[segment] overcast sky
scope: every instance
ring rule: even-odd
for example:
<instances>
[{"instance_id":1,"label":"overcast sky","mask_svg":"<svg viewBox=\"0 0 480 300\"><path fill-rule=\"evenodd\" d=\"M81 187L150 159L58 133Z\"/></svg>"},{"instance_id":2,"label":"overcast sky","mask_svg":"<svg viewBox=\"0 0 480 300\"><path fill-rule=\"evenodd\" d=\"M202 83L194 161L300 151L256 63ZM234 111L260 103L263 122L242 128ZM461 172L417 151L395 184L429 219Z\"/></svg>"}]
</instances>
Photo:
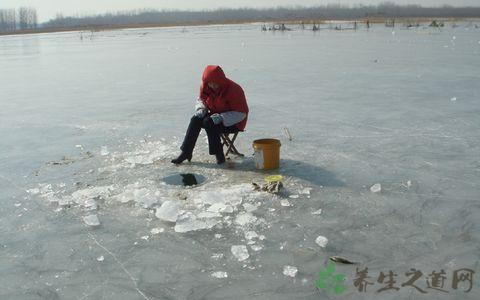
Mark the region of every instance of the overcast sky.
<instances>
[{"instance_id":1,"label":"overcast sky","mask_svg":"<svg viewBox=\"0 0 480 300\"><path fill-rule=\"evenodd\" d=\"M36 8L39 16L39 21L42 22L54 17L57 13L61 13L65 15L71 15L76 13L83 14L93 14L102 13L110 11L127 10L138 8L173 9L180 9L178 10L191 9L197 10L206 9L214 9L220 7L273 7L278 6L301 5L310 6L315 5L332 3L349 4L378 4L386 0L274 0L179 0L0 0L0 8L16 8L22 6L30 6ZM426 6L436 6L447 4L454 6L471 5L476 6L480 6L480 0L389 0L398 4L420 4Z\"/></svg>"}]
</instances>

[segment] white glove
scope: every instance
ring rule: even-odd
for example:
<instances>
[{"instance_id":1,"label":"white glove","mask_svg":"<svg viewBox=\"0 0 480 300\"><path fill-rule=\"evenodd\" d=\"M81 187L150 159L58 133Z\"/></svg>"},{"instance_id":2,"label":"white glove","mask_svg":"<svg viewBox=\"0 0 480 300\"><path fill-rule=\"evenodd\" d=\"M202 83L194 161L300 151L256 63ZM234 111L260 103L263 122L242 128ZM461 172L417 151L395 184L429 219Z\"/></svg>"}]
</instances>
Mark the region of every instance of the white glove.
<instances>
[{"instance_id":1,"label":"white glove","mask_svg":"<svg viewBox=\"0 0 480 300\"><path fill-rule=\"evenodd\" d=\"M201 109L203 108L199 109L194 113L195 118L196 117L201 118L205 117L206 113L207 115L207 110L205 109Z\"/></svg>"}]
</instances>

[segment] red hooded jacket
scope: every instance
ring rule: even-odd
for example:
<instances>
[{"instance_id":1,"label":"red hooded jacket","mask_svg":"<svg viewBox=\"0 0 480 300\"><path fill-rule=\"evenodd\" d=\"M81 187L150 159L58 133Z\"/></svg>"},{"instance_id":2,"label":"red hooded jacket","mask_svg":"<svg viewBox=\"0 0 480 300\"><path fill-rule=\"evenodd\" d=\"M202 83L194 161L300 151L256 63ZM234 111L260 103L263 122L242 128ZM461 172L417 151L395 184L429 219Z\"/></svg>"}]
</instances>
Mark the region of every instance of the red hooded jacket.
<instances>
[{"instance_id":1,"label":"red hooded jacket","mask_svg":"<svg viewBox=\"0 0 480 300\"><path fill-rule=\"evenodd\" d=\"M235 111L245 113L246 117L239 123L235 124L238 129L243 131L245 128L249 111L245 95L243 89L236 83L226 77L220 66L208 65L205 69L202 76L202 83L200 87L200 98L205 105L210 111L212 113L220 113L230 111ZM217 92L208 87L208 83L214 83L220 86Z\"/></svg>"}]
</instances>

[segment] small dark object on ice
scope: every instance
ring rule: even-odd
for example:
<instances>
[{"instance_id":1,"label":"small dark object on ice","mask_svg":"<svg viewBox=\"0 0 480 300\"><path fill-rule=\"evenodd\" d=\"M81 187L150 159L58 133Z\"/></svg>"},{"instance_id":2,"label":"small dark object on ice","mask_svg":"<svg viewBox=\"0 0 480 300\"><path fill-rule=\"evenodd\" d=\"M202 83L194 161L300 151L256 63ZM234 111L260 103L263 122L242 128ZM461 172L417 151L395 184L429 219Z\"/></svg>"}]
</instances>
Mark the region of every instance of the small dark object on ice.
<instances>
[{"instance_id":1,"label":"small dark object on ice","mask_svg":"<svg viewBox=\"0 0 480 300\"><path fill-rule=\"evenodd\" d=\"M90 151L86 151L88 152L85 152L84 159L86 159L94 157L94 156Z\"/></svg>"},{"instance_id":2,"label":"small dark object on ice","mask_svg":"<svg viewBox=\"0 0 480 300\"><path fill-rule=\"evenodd\" d=\"M70 164L74 162L74 159L69 158L65 156L64 155L60 161L53 161L45 163L48 165L65 165Z\"/></svg>"},{"instance_id":3,"label":"small dark object on ice","mask_svg":"<svg viewBox=\"0 0 480 300\"><path fill-rule=\"evenodd\" d=\"M358 264L357 262L353 262L341 257L337 256L333 256L329 258L331 259L329 260L331 260L338 263L347 264Z\"/></svg>"},{"instance_id":4,"label":"small dark object on ice","mask_svg":"<svg viewBox=\"0 0 480 300\"><path fill-rule=\"evenodd\" d=\"M179 192L175 193L175 196L181 200L186 200L187 198L187 196L182 192Z\"/></svg>"}]
</instances>

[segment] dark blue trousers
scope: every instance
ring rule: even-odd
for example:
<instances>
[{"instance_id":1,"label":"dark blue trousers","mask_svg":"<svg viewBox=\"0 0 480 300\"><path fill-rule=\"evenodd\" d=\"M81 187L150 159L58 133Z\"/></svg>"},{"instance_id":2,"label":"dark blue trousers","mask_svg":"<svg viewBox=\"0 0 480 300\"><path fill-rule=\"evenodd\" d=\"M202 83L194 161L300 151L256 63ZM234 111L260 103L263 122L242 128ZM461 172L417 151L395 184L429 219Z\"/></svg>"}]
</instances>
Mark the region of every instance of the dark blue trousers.
<instances>
[{"instance_id":1,"label":"dark blue trousers","mask_svg":"<svg viewBox=\"0 0 480 300\"><path fill-rule=\"evenodd\" d=\"M209 115L202 118L194 116L191 119L183 142L180 148L182 151L188 154L192 154L198 137L200 132L203 127L207 133L209 148L209 154L214 155L221 152L223 153L223 148L220 139L220 133L233 133L238 131L238 129L235 125L226 127L222 124L215 125Z\"/></svg>"}]
</instances>

